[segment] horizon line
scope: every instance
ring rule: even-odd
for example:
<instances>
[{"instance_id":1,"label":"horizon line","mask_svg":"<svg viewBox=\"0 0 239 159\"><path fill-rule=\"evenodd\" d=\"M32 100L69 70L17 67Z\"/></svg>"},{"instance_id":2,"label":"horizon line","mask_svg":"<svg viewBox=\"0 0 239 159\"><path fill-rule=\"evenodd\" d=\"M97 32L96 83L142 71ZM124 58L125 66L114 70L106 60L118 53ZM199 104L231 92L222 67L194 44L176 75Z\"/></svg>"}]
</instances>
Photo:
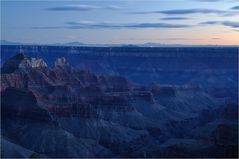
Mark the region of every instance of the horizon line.
<instances>
[{"instance_id":1,"label":"horizon line","mask_svg":"<svg viewBox=\"0 0 239 159\"><path fill-rule=\"evenodd\" d=\"M174 43L176 44L151 42L139 43L87 43L75 41L65 42L46 43L36 43L20 42L4 40L1 40L0 45L16 45L14 46L23 45L30 45L35 46L33 45L46 46L66 46L71 47L69 46L76 47L125 47L148 47L168 47L168 46L172 47L176 46L175 47L211 47L209 46L216 47L239 47L239 44L224 44L226 45L218 44L180 44ZM142 45L153 45L151 46L140 46ZM157 46L152 46L154 45L159 45Z\"/></svg>"}]
</instances>

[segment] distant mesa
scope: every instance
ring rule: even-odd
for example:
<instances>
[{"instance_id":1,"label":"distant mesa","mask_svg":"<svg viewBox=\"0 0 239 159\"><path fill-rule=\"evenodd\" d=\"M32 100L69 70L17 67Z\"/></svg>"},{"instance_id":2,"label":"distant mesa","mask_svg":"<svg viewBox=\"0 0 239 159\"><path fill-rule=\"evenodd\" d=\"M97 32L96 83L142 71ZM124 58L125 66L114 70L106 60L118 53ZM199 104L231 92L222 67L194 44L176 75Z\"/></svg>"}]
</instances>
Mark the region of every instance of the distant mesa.
<instances>
[{"instance_id":1,"label":"distant mesa","mask_svg":"<svg viewBox=\"0 0 239 159\"><path fill-rule=\"evenodd\" d=\"M8 41L6 40L1 40L1 45L21 45L21 43Z\"/></svg>"}]
</instances>

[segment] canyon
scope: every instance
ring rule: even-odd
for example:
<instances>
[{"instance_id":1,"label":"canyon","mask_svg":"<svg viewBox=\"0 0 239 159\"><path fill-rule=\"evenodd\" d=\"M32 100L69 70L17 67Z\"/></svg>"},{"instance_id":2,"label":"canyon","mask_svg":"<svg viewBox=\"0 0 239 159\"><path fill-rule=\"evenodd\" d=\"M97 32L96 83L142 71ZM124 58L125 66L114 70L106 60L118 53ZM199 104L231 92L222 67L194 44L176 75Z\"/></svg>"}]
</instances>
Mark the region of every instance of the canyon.
<instances>
[{"instance_id":1,"label":"canyon","mask_svg":"<svg viewBox=\"0 0 239 159\"><path fill-rule=\"evenodd\" d=\"M187 48L149 48L83 48L61 47L33 46L2 46L1 71L1 141L2 147L1 151L2 157L226 157L238 157L238 67L238 55L233 48L220 49L212 48L203 49ZM206 50L217 53L201 53ZM180 52L170 52L176 50ZM189 53L194 50L194 54Z\"/></svg>"}]
</instances>

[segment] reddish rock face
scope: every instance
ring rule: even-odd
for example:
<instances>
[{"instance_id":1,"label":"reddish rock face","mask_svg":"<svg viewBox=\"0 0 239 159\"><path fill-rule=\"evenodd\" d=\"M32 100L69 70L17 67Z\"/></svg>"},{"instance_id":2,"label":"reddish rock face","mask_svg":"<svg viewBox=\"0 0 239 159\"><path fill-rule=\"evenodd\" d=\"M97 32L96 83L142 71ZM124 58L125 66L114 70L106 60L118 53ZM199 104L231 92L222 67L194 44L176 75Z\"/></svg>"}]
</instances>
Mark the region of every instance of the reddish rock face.
<instances>
[{"instance_id":1,"label":"reddish rock face","mask_svg":"<svg viewBox=\"0 0 239 159\"><path fill-rule=\"evenodd\" d=\"M219 125L218 125L214 131L214 141L216 145L221 146L235 146L237 145L238 137L238 128L234 126L230 126L225 124L221 124Z\"/></svg>"},{"instance_id":2,"label":"reddish rock face","mask_svg":"<svg viewBox=\"0 0 239 159\"><path fill-rule=\"evenodd\" d=\"M114 76L98 76L88 71L75 69L71 67L64 60L60 60L63 61L59 66L57 61L57 64L54 68L44 67L32 67L27 69L17 68L18 64L14 65L16 67L13 72L9 73L7 71L1 75L1 91L4 91L10 87L13 87L20 90L23 89L27 89L34 93L34 97L40 104L40 106L46 109L51 113L63 116L78 116L88 118L92 117L97 118L97 112L100 110L106 111L129 112L134 111L135 108L131 105L132 100L137 98L153 103L154 101L152 94L147 91L137 91L137 89L133 90L134 86L126 78ZM24 63L23 60L29 60L24 56L17 55L14 57L15 63ZM6 65L1 69L8 70L10 66ZM14 61L10 59L9 61Z\"/></svg>"},{"instance_id":3,"label":"reddish rock face","mask_svg":"<svg viewBox=\"0 0 239 159\"><path fill-rule=\"evenodd\" d=\"M223 117L227 119L238 119L238 105L231 103L227 104L227 105L224 109L223 113Z\"/></svg>"},{"instance_id":4,"label":"reddish rock face","mask_svg":"<svg viewBox=\"0 0 239 159\"><path fill-rule=\"evenodd\" d=\"M22 88L27 88L28 85L27 80L28 82L27 78L28 77L24 75L19 73L10 73L8 74L1 74L1 91L3 91L7 88L9 87Z\"/></svg>"},{"instance_id":5,"label":"reddish rock face","mask_svg":"<svg viewBox=\"0 0 239 159\"><path fill-rule=\"evenodd\" d=\"M51 119L47 111L39 107L37 103L37 99L36 98L32 92L27 90L15 88L14 87L10 87L2 92L1 91L2 107L2 113L3 119L6 115L8 118L10 117L14 118L19 117L25 119L36 120L42 122L47 121L51 121Z\"/></svg>"},{"instance_id":6,"label":"reddish rock face","mask_svg":"<svg viewBox=\"0 0 239 159\"><path fill-rule=\"evenodd\" d=\"M153 94L151 92L147 91L134 91L133 93L132 91L132 96L134 100L140 100L140 99L148 102L152 104L154 104L155 101L154 100Z\"/></svg>"},{"instance_id":7,"label":"reddish rock face","mask_svg":"<svg viewBox=\"0 0 239 159\"><path fill-rule=\"evenodd\" d=\"M168 86L158 86L156 85L151 88L152 93L156 96L170 97L174 97L176 93L176 92L175 88Z\"/></svg>"}]
</instances>

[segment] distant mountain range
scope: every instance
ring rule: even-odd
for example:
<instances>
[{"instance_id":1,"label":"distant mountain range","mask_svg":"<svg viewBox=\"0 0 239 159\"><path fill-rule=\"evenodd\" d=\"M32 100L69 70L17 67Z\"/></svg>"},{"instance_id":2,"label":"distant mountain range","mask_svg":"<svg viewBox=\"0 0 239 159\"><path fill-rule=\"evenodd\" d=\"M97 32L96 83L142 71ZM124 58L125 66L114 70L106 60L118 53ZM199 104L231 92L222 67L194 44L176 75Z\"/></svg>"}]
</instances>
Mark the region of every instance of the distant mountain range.
<instances>
[{"instance_id":1,"label":"distant mountain range","mask_svg":"<svg viewBox=\"0 0 239 159\"><path fill-rule=\"evenodd\" d=\"M46 44L34 43L26 43L14 42L5 40L1 40L1 45L39 45L56 46L80 46L97 47L238 47L239 45L193 45L175 44L165 44L149 42L140 44L88 44L79 42L75 42L59 43Z\"/></svg>"},{"instance_id":2,"label":"distant mountain range","mask_svg":"<svg viewBox=\"0 0 239 159\"><path fill-rule=\"evenodd\" d=\"M21 45L23 43L13 42L7 41L5 40L1 40L1 45Z\"/></svg>"}]
</instances>

